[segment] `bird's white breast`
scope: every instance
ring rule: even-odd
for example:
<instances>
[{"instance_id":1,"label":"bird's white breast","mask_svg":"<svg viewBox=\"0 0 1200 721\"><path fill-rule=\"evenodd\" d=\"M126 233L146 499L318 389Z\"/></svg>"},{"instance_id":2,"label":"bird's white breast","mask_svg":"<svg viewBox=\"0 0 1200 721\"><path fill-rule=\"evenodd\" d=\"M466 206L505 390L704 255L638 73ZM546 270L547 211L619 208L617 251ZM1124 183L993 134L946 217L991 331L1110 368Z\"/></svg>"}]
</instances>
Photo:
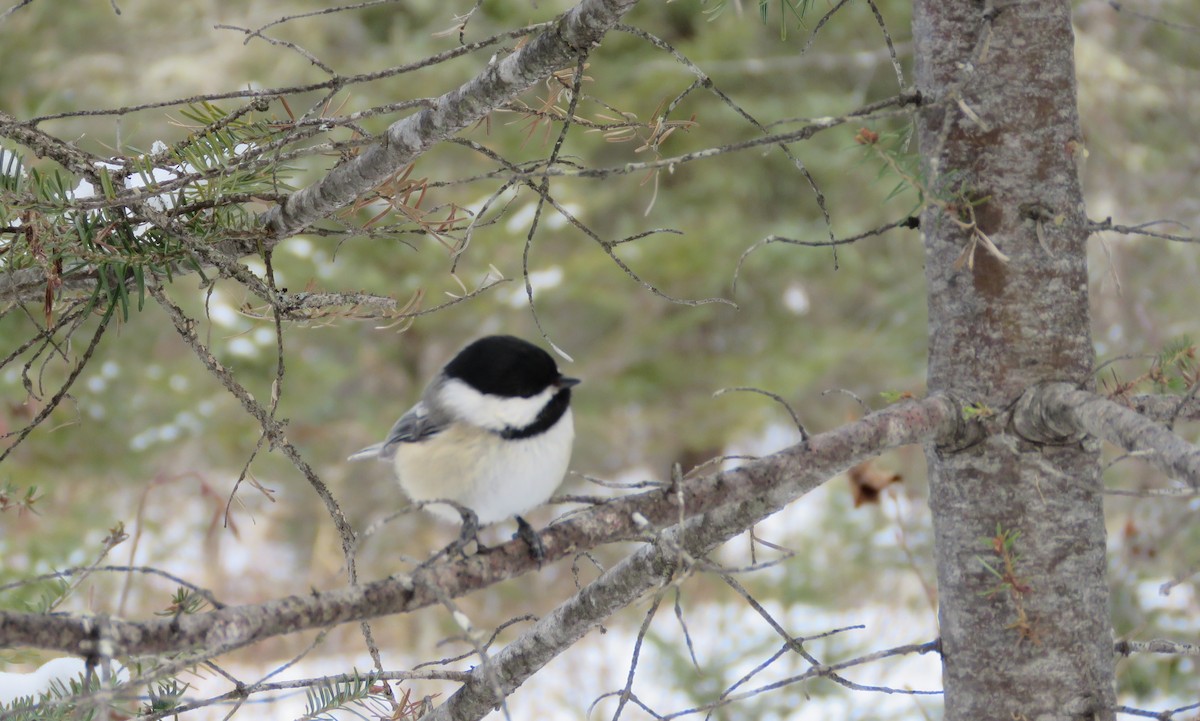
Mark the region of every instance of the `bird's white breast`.
<instances>
[{"instance_id":1,"label":"bird's white breast","mask_svg":"<svg viewBox=\"0 0 1200 721\"><path fill-rule=\"evenodd\" d=\"M569 409L557 423L545 432L529 438L508 440L481 428L458 422L424 442L398 444L394 462L400 486L413 501L452 500L473 510L481 524L496 522L522 513L545 502L562 482L570 460L574 435L572 414ZM450 505L434 505L425 507L433 514L449 520L459 520L459 515Z\"/></svg>"}]
</instances>

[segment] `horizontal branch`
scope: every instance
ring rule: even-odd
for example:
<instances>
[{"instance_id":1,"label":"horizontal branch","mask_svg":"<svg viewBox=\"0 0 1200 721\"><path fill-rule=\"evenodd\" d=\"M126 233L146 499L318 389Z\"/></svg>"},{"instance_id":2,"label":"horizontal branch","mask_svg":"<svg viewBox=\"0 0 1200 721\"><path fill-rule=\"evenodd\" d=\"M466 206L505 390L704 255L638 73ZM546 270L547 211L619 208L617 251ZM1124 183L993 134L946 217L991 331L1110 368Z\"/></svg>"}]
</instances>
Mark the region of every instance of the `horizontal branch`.
<instances>
[{"instance_id":1,"label":"horizontal branch","mask_svg":"<svg viewBox=\"0 0 1200 721\"><path fill-rule=\"evenodd\" d=\"M876 110L869 113L862 113L861 108L847 115L814 119L812 123L792 131L770 134L720 146L705 148L675 156L661 157L650 161L626 163L607 167L577 168L563 165L523 170L518 172L504 171L492 171L492 175L502 175L507 178L536 179L543 177L602 178L613 176L636 174L654 170L667 169L672 170L684 164L770 145L784 145L810 139L818 133L838 127L849 122L911 116L914 111L910 106L916 104L917 96L906 94L890 99L889 105L897 106L890 110ZM879 103L874 103L869 107L877 107Z\"/></svg>"},{"instance_id":2,"label":"horizontal branch","mask_svg":"<svg viewBox=\"0 0 1200 721\"><path fill-rule=\"evenodd\" d=\"M541 620L472 673L472 680L432 713L430 719L456 719L479 718L552 659L617 610L628 605L670 577L684 554L697 558L820 485L823 481L857 462L889 448L953 435L958 426L958 410L942 397L887 409L733 472L715 476L714 488L739 488L740 500L694 516L622 561ZM673 494L658 494L668 500L668 514L680 504L670 504ZM686 493L685 509L695 505Z\"/></svg>"},{"instance_id":3,"label":"horizontal branch","mask_svg":"<svg viewBox=\"0 0 1200 721\"><path fill-rule=\"evenodd\" d=\"M1116 653L1126 657L1136 653L1144 653L1193 656L1200 656L1200 646L1190 643L1178 642L1162 639L1155 639L1147 641L1123 640L1116 641L1114 648Z\"/></svg>"},{"instance_id":4,"label":"horizontal branch","mask_svg":"<svg viewBox=\"0 0 1200 721\"><path fill-rule=\"evenodd\" d=\"M1188 396L1149 394L1141 394L1129 398L1129 405L1135 410L1146 417L1159 422L1170 424L1181 421L1200 421L1200 397L1193 395Z\"/></svg>"},{"instance_id":5,"label":"horizontal branch","mask_svg":"<svg viewBox=\"0 0 1200 721\"><path fill-rule=\"evenodd\" d=\"M1182 225L1174 221L1157 221L1133 226L1114 224L1110 216L1103 221L1088 221L1088 233L1105 232L1112 232L1129 235L1137 235L1156 238L1178 242L1199 243L1200 239L1195 236L1165 233L1148 230L1150 226L1168 223L1175 225Z\"/></svg>"},{"instance_id":6,"label":"horizontal branch","mask_svg":"<svg viewBox=\"0 0 1200 721\"><path fill-rule=\"evenodd\" d=\"M1151 420L1134 410L1091 392L1083 391L1067 383L1051 383L1032 388L1022 397L1016 409L1013 421L1017 431L1031 440L1052 443L1068 442L1085 435L1104 440L1137 455L1169 475L1185 481L1194 487L1200 486L1200 449L1192 445L1162 425Z\"/></svg>"},{"instance_id":7,"label":"horizontal branch","mask_svg":"<svg viewBox=\"0 0 1200 721\"><path fill-rule=\"evenodd\" d=\"M695 517L678 532L686 548L706 548L734 535L856 462L902 445L934 441L947 442L960 430L961 414L956 405L943 396L895 405L736 469L682 481L678 487L623 497L584 511L541 532L547 563L602 544L627 539ZM48 615L0 611L0 647L30 647L53 649L84 656L170 653L193 648L211 649L214 655L275 636L410 611L463 595L535 569L524 541L513 541L469 558L444 562L362 585L170 618L135 621L100 616ZM644 569L650 551L644 550L603 577L636 563ZM605 615L589 615L594 627ZM575 628L570 632L582 635L587 628ZM601 603L598 609L620 607Z\"/></svg>"},{"instance_id":8,"label":"horizontal branch","mask_svg":"<svg viewBox=\"0 0 1200 721\"><path fill-rule=\"evenodd\" d=\"M922 401L893 406L728 473L712 475L714 489L736 483L740 501L718 506L665 531L659 538L628 557L593 581L471 672L471 680L420 721L459 721L482 718L539 669L616 611L632 603L655 586L668 580L683 555L701 557L847 468L892 447L945 439L959 432L960 410L945 397L935 396ZM641 496L661 496L669 502L675 494L656 491ZM694 506L690 492L684 507Z\"/></svg>"},{"instance_id":9,"label":"horizontal branch","mask_svg":"<svg viewBox=\"0 0 1200 721\"><path fill-rule=\"evenodd\" d=\"M99 159L79 149L76 145L51 136L31 126L27 123L23 123L7 113L0 111L0 135L30 149L39 157L51 158L70 171L85 177L96 178L95 163Z\"/></svg>"},{"instance_id":10,"label":"horizontal branch","mask_svg":"<svg viewBox=\"0 0 1200 721\"><path fill-rule=\"evenodd\" d=\"M391 125L379 141L351 160L335 168L315 184L293 194L282 204L263 214L259 219L275 241L289 236L346 205L379 185L433 146L476 122L554 72L572 63L580 55L589 52L638 0L583 0L553 26L542 32L518 51L488 66L485 70L467 83L437 99L434 107L424 109Z\"/></svg>"}]
</instances>

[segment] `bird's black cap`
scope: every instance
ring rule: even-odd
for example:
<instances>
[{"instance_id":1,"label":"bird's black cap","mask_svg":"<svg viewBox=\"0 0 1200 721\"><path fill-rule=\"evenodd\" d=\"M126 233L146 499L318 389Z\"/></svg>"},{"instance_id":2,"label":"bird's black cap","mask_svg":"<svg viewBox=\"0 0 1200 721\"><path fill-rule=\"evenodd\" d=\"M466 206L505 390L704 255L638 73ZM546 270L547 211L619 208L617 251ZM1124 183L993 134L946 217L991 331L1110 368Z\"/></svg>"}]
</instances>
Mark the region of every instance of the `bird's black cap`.
<instances>
[{"instance_id":1,"label":"bird's black cap","mask_svg":"<svg viewBox=\"0 0 1200 721\"><path fill-rule=\"evenodd\" d=\"M460 380L482 393L504 397L531 397L556 384L565 387L575 384L561 375L552 357L544 350L520 338L505 335L483 337L466 346L446 365L444 372L448 377Z\"/></svg>"}]
</instances>

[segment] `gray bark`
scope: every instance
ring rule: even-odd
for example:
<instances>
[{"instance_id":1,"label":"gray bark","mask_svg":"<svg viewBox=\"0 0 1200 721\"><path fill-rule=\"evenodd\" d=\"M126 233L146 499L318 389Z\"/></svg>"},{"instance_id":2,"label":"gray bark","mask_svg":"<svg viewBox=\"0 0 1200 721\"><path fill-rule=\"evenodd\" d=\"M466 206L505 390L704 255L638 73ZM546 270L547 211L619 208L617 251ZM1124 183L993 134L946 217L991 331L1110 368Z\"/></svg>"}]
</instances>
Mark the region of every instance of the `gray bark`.
<instances>
[{"instance_id":1,"label":"gray bark","mask_svg":"<svg viewBox=\"0 0 1200 721\"><path fill-rule=\"evenodd\" d=\"M916 79L926 105L918 119L918 136L928 192L946 204L931 204L923 213L930 332L929 388L1000 411L1011 407L1027 388L1044 381L1061 381L1089 388L1094 354L1090 336L1086 265L1087 227L1074 155L1081 137L1077 114L1070 3L1066 0L996 5L975 0L916 0L914 12ZM1114 717L1113 659L1097 443L1091 440L1053 445L1028 440L1009 427L992 423L984 439L967 447L927 446L939 587L946 720L1110 718ZM1014 546L1016 578L1005 586L983 563L1003 564L987 540L999 531L1020 533ZM973 232L954 221L970 221L969 202L978 228L1008 257L1007 261L979 246L971 263L959 262Z\"/></svg>"},{"instance_id":2,"label":"gray bark","mask_svg":"<svg viewBox=\"0 0 1200 721\"><path fill-rule=\"evenodd\" d=\"M1014 417L1014 426L1025 438L1050 443L1059 443L1075 440L1085 435L1105 440L1141 458L1170 476L1200 488L1200 450L1163 426L1150 420L1138 412L1107 399L1062 383L1053 383L1033 389L1022 397Z\"/></svg>"},{"instance_id":3,"label":"gray bark","mask_svg":"<svg viewBox=\"0 0 1200 721\"><path fill-rule=\"evenodd\" d=\"M1166 423L1170 426L1177 422L1200 420L1200 398L1193 393L1183 397L1171 395L1157 395L1147 394L1134 396L1128 400L1128 405L1139 413L1148 418Z\"/></svg>"}]
</instances>

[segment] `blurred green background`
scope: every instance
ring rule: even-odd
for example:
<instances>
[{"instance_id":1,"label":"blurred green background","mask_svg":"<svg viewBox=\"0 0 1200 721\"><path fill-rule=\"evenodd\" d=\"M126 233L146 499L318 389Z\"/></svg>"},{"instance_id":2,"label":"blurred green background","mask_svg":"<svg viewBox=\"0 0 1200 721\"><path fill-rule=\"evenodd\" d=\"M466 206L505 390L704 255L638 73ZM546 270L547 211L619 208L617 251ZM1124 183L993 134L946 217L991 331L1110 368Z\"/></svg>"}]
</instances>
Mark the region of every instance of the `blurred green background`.
<instances>
[{"instance_id":1,"label":"blurred green background","mask_svg":"<svg viewBox=\"0 0 1200 721\"><path fill-rule=\"evenodd\" d=\"M609 479L665 478L676 461L689 468L717 455L773 451L798 439L786 411L760 394L712 394L723 387L752 386L782 395L812 433L829 429L863 412L843 388L879 408L886 393L923 393L926 323L921 246L918 231L898 230L833 250L772 244L741 255L772 233L813 242L849 236L904 217L918 201L912 190L889 197L898 180L853 142L860 125L850 123L790 147L819 186L832 223L827 227L813 188L775 146L740 152L651 174L552 179L553 196L608 242L655 228L674 228L613 249L646 282L679 299L727 298L737 304L676 304L646 290L617 266L599 245L546 207L527 255L537 315L548 338L576 359L565 370L585 380L575 396L577 433L574 472ZM107 560L167 567L233 603L343 583L340 546L323 507L300 474L276 452L257 455L249 474L271 493L232 485L258 442L257 425L182 343L163 312L152 301L107 336L68 400L0 466L0 488L38 489L37 513L0 513L0 582L90 561L116 522L135 535ZM536 194L522 190L504 195L456 263L439 239L415 233L337 238L302 235L282 243L275 256L278 284L293 289L365 291L436 305L500 272L508 280L472 299L399 328L334 318L285 326L286 373L279 407L288 433L360 530L405 504L385 466L345 464L346 454L379 439L456 348L480 334L502 332L539 338L520 278ZM28 5L0 22L0 105L20 119L86 109L113 108L241 89L299 86L329 78L299 53L215 25L256 28L279 18L329 7L323 3L124 0L118 17L107 3ZM1088 154L1083 170L1090 217L1132 224L1161 219L1197 221L1195 120L1200 110L1200 49L1195 32L1152 22L1097 1L1077 3L1079 98ZM800 118L840 115L900 91L883 36L868 3L850 3L812 36L827 3L814 3L802 20L772 4L764 21L753 4L645 1L626 20L674 45L746 111L775 130L800 127ZM899 612L916 625L896 643L927 641L937 634L927 590L933 579L921 452L910 448L878 461L905 479L878 504L853 509L848 483L836 479L761 536L799 551L780 571L746 578L757 597L854 619ZM1199 608L1191 575L1200 565L1195 503L1113 497L1109 503L1116 631L1139 638L1195 634ZM1093 328L1099 358L1157 353L1170 338L1197 332L1196 247L1100 234L1091 241ZM394 67L458 45L457 33L441 36L472 3L416 0L288 21L264 32L302 47L344 76ZM590 58L577 115L600 123L622 111L648 121L695 79L685 67L631 34L613 32ZM274 324L241 312L254 298L227 281L208 294L186 275L171 287L171 296L201 322L200 336L259 400L269 399L276 366ZM39 128L101 155L128 154L187 134L178 106L127 113L46 120ZM479 71L496 47L418 71L351 86L334 97L329 114L444 93ZM0 432L20 429L58 387L86 342L80 334L58 355L23 372L20 358L0 371ZM713 94L699 89L670 116L696 125L676 130L657 150L664 157L752 138L762 133ZM363 577L386 576L448 541L454 530L410 514L388 524L364 545ZM481 627L523 612L543 613L571 591L570 569L561 566L463 601ZM171 584L109 576L92 580L66 606L138 616L167 605ZM462 134L516 161L546 157L559 131L510 111ZM1121 687L1134 700L1182 694L1194 667L1182 661L1123 661ZM569 3L487 2L469 20L466 42L551 17ZM655 152L576 127L561 152L583 166L613 166L646 160ZM446 144L421 157L411 174L434 182L485 174L495 165L464 146ZM414 654L455 629L442 609L378 623L382 640L399 639ZM422 206L479 207L503 181L431 187ZM911 83L908 2L876 2ZM16 348L42 322L37 305L0 319L0 348ZM699 608L737 608L739 599L701 576L683 587ZM1160 487L1164 480L1135 462L1116 466L1105 476L1114 488ZM680 659L659 669L701 699L720 690ZM1200 10L1188 0L1168 0L1154 5L1155 14L1196 28ZM316 156L293 163L297 188L318 178L334 159ZM279 640L249 653L256 660L301 649L308 638ZM341 629L333 640L364 668L357 629ZM19 607L47 591L36 584L0 595L5 607ZM828 642L831 655L879 647L879 637ZM716 613L710 620L718 641L739 634L739 619ZM1138 357L1113 366L1122 379L1137 377L1150 361ZM340 217L339 224L359 227L380 211L376 206ZM301 114L322 96L289 94L288 105ZM870 128L903 137L903 120L870 123ZM378 133L399 115L365 119L360 127ZM563 490L595 494L601 490L573 476ZM743 660L777 643L765 632ZM549 90L543 84L523 98L537 108ZM1184 580L1165 597L1149 592L1169 580ZM663 629L662 653L680 653ZM801 620L795 634L826 630ZM605 549L599 557L610 562L624 549ZM618 677L629 652L611 660ZM286 119L278 102L264 115ZM637 612L613 621L637 625ZM938 688L936 674L917 685Z\"/></svg>"}]
</instances>

